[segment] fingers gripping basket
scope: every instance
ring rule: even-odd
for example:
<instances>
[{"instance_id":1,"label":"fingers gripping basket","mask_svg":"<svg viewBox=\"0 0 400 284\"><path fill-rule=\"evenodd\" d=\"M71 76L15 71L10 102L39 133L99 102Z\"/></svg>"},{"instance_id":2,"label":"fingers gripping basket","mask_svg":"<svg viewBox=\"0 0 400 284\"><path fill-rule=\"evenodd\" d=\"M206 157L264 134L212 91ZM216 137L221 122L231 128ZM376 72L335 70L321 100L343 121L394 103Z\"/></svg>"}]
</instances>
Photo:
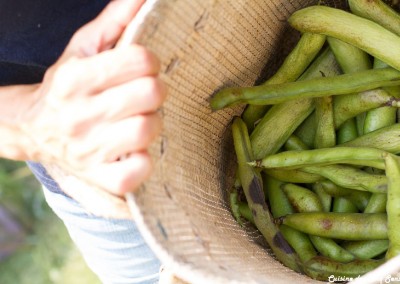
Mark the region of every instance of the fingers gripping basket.
<instances>
[{"instance_id":1,"label":"fingers gripping basket","mask_svg":"<svg viewBox=\"0 0 400 284\"><path fill-rule=\"evenodd\" d=\"M221 87L237 85L251 85L271 74L295 41L297 35L287 26L286 19L294 11L317 2L310 0L241 0L229 1L206 0L198 1L176 0L158 0L145 20L139 42L153 50L162 60L162 79L168 84L169 98L161 111L164 121L164 131L151 150L156 166L156 172L137 194L129 196L128 200L135 219L146 240L163 262L181 278L192 283L311 283L315 281L291 271L282 265L272 257L257 231L251 228L241 228L230 214L226 192L233 181L235 158L229 126L233 116L241 113L242 109L238 108L211 113L208 101L211 95ZM345 1L329 1L331 5L342 6Z\"/></svg>"}]
</instances>

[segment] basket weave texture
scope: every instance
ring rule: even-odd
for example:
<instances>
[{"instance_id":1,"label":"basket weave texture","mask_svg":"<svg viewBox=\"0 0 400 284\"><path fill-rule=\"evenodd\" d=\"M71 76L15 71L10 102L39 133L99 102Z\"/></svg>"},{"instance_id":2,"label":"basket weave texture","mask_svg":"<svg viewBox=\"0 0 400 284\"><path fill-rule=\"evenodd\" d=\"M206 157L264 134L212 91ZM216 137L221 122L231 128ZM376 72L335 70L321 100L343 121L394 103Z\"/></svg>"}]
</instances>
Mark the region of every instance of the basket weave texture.
<instances>
[{"instance_id":1,"label":"basket weave texture","mask_svg":"<svg viewBox=\"0 0 400 284\"><path fill-rule=\"evenodd\" d=\"M199 0L195 1L179 0L159 0L146 20L143 33L139 40L160 56L162 63L162 78L168 85L169 97L161 112L164 122L163 133L150 150L156 164L156 172L139 192L129 196L128 201L135 219L146 240L163 262L181 278L191 283L313 283L317 282L294 272L282 265L272 257L259 233L250 226L243 228L239 226L231 215L227 200L227 190L233 182L235 164L230 125L233 116L239 115L243 109L239 107L211 113L208 100L216 90L228 86L248 86L256 84L273 73L295 41L296 35L287 24L286 19L294 11L317 2L310 0ZM346 1L329 1L331 5L343 7Z\"/></svg>"}]
</instances>

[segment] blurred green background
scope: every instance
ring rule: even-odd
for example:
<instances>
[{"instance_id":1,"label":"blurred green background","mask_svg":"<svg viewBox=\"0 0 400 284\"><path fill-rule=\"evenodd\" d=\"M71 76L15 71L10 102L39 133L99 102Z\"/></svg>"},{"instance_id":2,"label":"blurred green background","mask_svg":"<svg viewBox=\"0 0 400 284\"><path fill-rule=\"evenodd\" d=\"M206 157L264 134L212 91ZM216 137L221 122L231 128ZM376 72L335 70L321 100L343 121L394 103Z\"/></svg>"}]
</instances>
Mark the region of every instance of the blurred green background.
<instances>
[{"instance_id":1,"label":"blurred green background","mask_svg":"<svg viewBox=\"0 0 400 284\"><path fill-rule=\"evenodd\" d=\"M27 167L25 163L0 159L0 284L46 284L50 283L71 284L96 284L100 283L96 277L88 268L70 238L62 222L47 205L39 184Z\"/></svg>"}]
</instances>

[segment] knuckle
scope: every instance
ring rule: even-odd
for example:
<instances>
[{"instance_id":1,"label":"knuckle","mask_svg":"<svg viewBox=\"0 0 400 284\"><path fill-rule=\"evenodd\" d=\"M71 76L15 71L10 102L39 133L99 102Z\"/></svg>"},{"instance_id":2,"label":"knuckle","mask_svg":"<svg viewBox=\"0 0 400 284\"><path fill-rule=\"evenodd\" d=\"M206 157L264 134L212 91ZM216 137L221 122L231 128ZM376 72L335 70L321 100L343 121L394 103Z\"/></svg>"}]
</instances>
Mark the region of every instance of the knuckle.
<instances>
[{"instance_id":1,"label":"knuckle","mask_svg":"<svg viewBox=\"0 0 400 284\"><path fill-rule=\"evenodd\" d=\"M89 25L84 25L77 30L75 32L72 36L69 42L69 48L70 46L74 47L77 45L83 44L81 43L84 42L84 39L87 38L88 26Z\"/></svg>"},{"instance_id":2,"label":"knuckle","mask_svg":"<svg viewBox=\"0 0 400 284\"><path fill-rule=\"evenodd\" d=\"M130 170L125 173L120 175L119 179L115 183L116 187L114 190L118 195L122 195L128 192L131 192L137 190L139 186L149 178L153 170L153 164L152 160L147 152L143 153L136 153L134 159L133 163L135 164Z\"/></svg>"},{"instance_id":3,"label":"knuckle","mask_svg":"<svg viewBox=\"0 0 400 284\"><path fill-rule=\"evenodd\" d=\"M139 123L140 123L140 130L141 137L145 138L146 137L147 144L149 144L158 136L161 131L162 125L162 120L159 114L155 113L154 113L147 115L143 116L143 117Z\"/></svg>"},{"instance_id":4,"label":"knuckle","mask_svg":"<svg viewBox=\"0 0 400 284\"><path fill-rule=\"evenodd\" d=\"M73 54L86 57L88 56L92 56L98 53L98 44L99 38L93 32L94 28L93 24L97 22L95 20L91 22L84 25L77 30L72 36L65 50L67 54Z\"/></svg>"},{"instance_id":5,"label":"knuckle","mask_svg":"<svg viewBox=\"0 0 400 284\"><path fill-rule=\"evenodd\" d=\"M82 43L82 40L85 28L82 27L76 31L72 36L70 40L67 48L72 49L74 49Z\"/></svg>"},{"instance_id":6,"label":"knuckle","mask_svg":"<svg viewBox=\"0 0 400 284\"><path fill-rule=\"evenodd\" d=\"M77 69L79 70L79 68L77 68L76 67L77 60L74 58L70 58L62 64L59 65L55 73L55 76L62 77L60 78L69 77L71 74L71 72Z\"/></svg>"},{"instance_id":7,"label":"knuckle","mask_svg":"<svg viewBox=\"0 0 400 284\"><path fill-rule=\"evenodd\" d=\"M77 80L77 78L79 78L81 70L77 59L72 58L67 61L62 64L61 64L54 70L52 78L53 84L59 87L70 87L75 85Z\"/></svg>"},{"instance_id":8,"label":"knuckle","mask_svg":"<svg viewBox=\"0 0 400 284\"><path fill-rule=\"evenodd\" d=\"M135 56L132 57L138 59L141 61L142 68L146 71L151 74L154 73L158 73L161 65L159 60L157 56L147 48L141 46L137 46L135 50Z\"/></svg>"},{"instance_id":9,"label":"knuckle","mask_svg":"<svg viewBox=\"0 0 400 284\"><path fill-rule=\"evenodd\" d=\"M141 144L144 146L142 147L147 147L150 142L151 138L151 130L153 126L151 122L146 116L142 116L143 117L140 117L138 123L138 128L137 126L138 131L135 138L136 142L135 144Z\"/></svg>"},{"instance_id":10,"label":"knuckle","mask_svg":"<svg viewBox=\"0 0 400 284\"><path fill-rule=\"evenodd\" d=\"M153 166L153 162L150 156L147 152L142 152L138 158L139 162L138 160L139 167L140 165L141 178L138 178L142 181L140 183L148 179L153 170L154 164Z\"/></svg>"}]
</instances>

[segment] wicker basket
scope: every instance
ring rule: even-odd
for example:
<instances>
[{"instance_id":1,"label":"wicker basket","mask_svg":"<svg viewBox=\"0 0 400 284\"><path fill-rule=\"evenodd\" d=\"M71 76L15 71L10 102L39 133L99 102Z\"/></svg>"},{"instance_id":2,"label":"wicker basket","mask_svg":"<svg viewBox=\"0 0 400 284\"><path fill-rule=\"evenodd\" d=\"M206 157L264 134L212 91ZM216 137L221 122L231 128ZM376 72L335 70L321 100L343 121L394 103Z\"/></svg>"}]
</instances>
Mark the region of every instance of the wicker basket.
<instances>
[{"instance_id":1,"label":"wicker basket","mask_svg":"<svg viewBox=\"0 0 400 284\"><path fill-rule=\"evenodd\" d=\"M156 173L137 194L129 196L128 202L140 229L148 243L169 269L182 279L191 283L312 283L317 282L286 268L273 258L258 232L251 227L241 228L232 217L227 201L226 190L232 184L235 159L232 143L230 125L233 116L241 113L242 109L238 108L211 113L208 100L213 93L222 87L237 85L252 85L264 79L274 72L297 39L298 34L289 28L285 19L294 11L317 2L310 0L158 0L147 17L138 40L156 52L162 60L162 78L169 86L169 98L161 111L164 119L164 130L159 140L153 145L151 152L156 162ZM384 266L383 271L376 271L358 280L362 283L378 283L391 272L393 276L400 266L397 259ZM327 4L343 7L346 1L331 1Z\"/></svg>"}]
</instances>

